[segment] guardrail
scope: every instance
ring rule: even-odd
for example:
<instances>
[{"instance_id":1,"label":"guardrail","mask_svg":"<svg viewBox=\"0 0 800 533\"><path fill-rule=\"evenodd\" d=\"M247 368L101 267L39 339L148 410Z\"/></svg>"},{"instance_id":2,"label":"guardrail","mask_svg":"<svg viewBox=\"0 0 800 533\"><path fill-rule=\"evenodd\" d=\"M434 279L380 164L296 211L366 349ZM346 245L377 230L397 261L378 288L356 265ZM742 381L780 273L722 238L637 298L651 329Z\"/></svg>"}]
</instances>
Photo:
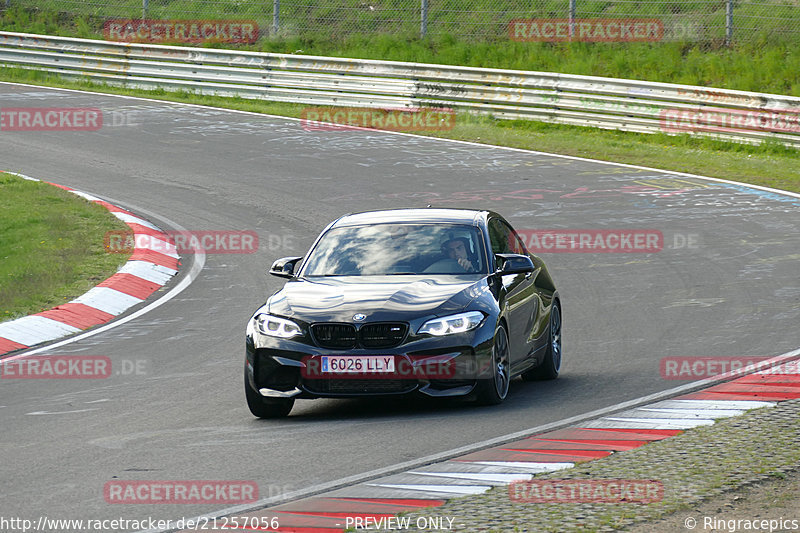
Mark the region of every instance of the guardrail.
<instances>
[{"instance_id":1,"label":"guardrail","mask_svg":"<svg viewBox=\"0 0 800 533\"><path fill-rule=\"evenodd\" d=\"M502 118L531 120L648 133L687 133L757 144L767 139L800 148L800 98L768 94L641 81L550 73L400 62L337 58L102 41L5 32L0 32L0 65L51 72L65 77L88 78L95 82L149 89L159 88L314 105L401 109L425 107L445 107Z\"/></svg>"}]
</instances>

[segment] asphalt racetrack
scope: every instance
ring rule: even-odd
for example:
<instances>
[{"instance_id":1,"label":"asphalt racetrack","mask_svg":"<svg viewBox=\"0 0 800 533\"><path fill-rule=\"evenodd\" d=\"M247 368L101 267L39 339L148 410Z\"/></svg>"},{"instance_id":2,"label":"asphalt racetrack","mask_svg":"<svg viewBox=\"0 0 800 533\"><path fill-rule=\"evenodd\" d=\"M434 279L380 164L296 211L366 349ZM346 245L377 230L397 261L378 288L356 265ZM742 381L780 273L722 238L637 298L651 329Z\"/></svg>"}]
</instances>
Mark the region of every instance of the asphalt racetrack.
<instances>
[{"instance_id":1,"label":"asphalt racetrack","mask_svg":"<svg viewBox=\"0 0 800 533\"><path fill-rule=\"evenodd\" d=\"M117 371L104 380L0 380L0 506L5 517L176 519L213 511L226 505L127 505L106 503L102 489L108 480L252 480L263 499L566 418L679 385L661 374L661 358L699 356L771 356L797 348L800 302L798 198L655 171L471 144L368 131L305 131L298 121L166 103L0 83L1 107L93 107L103 110L105 126L96 132L0 132L0 168L87 191L143 216L166 229L255 231L261 245L255 254L207 254L202 271L189 287L159 308L108 331L46 353L109 356ZM518 229L649 230L663 234L662 249L655 253L542 253L563 297L565 367L558 381L535 383L513 382L508 400L502 406L478 408L465 401L347 400L300 400L286 420L264 421L252 418L245 403L242 382L245 320L282 282L265 271L278 256L302 255L326 223L347 212L426 205L496 209ZM195 258L184 256L182 277Z\"/></svg>"}]
</instances>

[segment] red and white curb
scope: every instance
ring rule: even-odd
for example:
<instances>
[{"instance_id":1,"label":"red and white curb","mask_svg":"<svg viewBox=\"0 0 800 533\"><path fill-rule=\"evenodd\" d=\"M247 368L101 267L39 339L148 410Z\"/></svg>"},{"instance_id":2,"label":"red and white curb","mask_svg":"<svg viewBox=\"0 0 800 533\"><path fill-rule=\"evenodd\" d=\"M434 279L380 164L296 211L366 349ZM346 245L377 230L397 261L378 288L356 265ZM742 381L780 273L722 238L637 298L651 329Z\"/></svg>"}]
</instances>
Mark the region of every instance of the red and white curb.
<instances>
[{"instance_id":1,"label":"red and white curb","mask_svg":"<svg viewBox=\"0 0 800 533\"><path fill-rule=\"evenodd\" d=\"M668 438L691 428L713 424L719 419L737 416L751 409L776 406L778 402L800 398L800 360L794 359L800 354L798 350L773 359L775 366L745 375L744 371L752 372L755 367L749 367L737 374L725 374L699 383L718 383L692 392L586 421L570 426L541 433L446 460L253 512L236 512L237 516L258 517L261 525L275 518L280 527L258 530L303 533L339 533L357 523L356 518L373 528L400 513L438 507L453 498L483 493L494 487L509 485L514 482L530 480L535 474L571 468L578 464L634 449L647 443Z\"/></svg>"},{"instance_id":2,"label":"red and white curb","mask_svg":"<svg viewBox=\"0 0 800 533\"><path fill-rule=\"evenodd\" d=\"M141 303L178 273L180 264L178 253L166 234L153 224L127 211L89 194L56 184L49 183L84 198L89 201L102 205L131 228L136 244L134 251L128 262L113 275L76 299L43 312L9 321L0 323L0 355L71 335L100 324L106 323L130 308ZM6 172L30 181L40 180L19 174ZM139 239L134 236L142 234L147 235L147 239Z\"/></svg>"}]
</instances>

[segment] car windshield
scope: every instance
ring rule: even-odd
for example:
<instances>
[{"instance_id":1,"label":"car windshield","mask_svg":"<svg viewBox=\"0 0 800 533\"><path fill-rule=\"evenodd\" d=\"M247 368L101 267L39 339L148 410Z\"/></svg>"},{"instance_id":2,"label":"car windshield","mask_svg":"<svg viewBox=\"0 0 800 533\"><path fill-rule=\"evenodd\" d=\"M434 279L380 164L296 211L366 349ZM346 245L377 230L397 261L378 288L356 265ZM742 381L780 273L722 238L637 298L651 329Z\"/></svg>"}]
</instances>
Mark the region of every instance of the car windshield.
<instances>
[{"instance_id":1,"label":"car windshield","mask_svg":"<svg viewBox=\"0 0 800 533\"><path fill-rule=\"evenodd\" d=\"M305 277L322 276L409 275L440 274L486 274L486 263L482 236L476 227L464 225L416 224L374 224L372 225L334 228L325 233L311 252L300 275Z\"/></svg>"}]
</instances>

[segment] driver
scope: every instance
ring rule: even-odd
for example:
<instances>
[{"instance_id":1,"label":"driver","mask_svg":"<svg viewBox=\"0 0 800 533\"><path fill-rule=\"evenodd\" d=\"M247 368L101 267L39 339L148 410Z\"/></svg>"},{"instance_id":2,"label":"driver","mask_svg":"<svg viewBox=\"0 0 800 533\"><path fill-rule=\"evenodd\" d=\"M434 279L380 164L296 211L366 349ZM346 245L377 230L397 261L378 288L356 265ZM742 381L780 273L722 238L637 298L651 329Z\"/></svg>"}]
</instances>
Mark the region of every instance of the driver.
<instances>
[{"instance_id":1,"label":"driver","mask_svg":"<svg viewBox=\"0 0 800 533\"><path fill-rule=\"evenodd\" d=\"M463 237L456 237L445 241L442 245L442 250L449 258L455 260L467 272L475 272L478 270L473 263L468 257L468 250L469 242L467 238Z\"/></svg>"}]
</instances>

